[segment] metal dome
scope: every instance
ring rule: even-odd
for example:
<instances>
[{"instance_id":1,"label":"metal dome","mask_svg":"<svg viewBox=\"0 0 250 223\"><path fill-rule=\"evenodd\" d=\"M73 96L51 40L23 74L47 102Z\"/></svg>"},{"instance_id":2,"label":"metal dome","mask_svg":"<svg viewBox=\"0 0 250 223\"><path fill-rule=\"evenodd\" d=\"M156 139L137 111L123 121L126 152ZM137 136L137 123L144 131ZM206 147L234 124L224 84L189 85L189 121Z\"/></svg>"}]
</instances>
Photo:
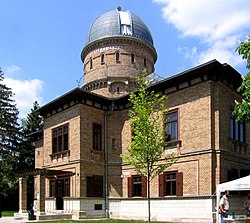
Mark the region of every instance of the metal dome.
<instances>
[{"instance_id":1,"label":"metal dome","mask_svg":"<svg viewBox=\"0 0 250 223\"><path fill-rule=\"evenodd\" d=\"M127 12L122 11L119 6L117 9L109 11L101 15L95 19L91 26L88 34L87 39L86 45L98 40L109 37L128 37L138 39L144 41L148 44L153 46L153 40L151 34L149 30L142 20L136 15L129 11L125 11Z\"/></svg>"}]
</instances>

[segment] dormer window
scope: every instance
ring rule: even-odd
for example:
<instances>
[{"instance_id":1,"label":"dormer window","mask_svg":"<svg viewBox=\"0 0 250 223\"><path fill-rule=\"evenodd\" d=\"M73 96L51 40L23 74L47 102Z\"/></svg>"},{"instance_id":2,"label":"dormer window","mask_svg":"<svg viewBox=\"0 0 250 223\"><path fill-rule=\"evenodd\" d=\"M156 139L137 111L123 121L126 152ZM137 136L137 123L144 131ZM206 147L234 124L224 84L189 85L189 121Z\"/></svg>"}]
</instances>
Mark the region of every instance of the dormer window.
<instances>
[{"instance_id":1,"label":"dormer window","mask_svg":"<svg viewBox=\"0 0 250 223\"><path fill-rule=\"evenodd\" d=\"M101 54L101 64L104 64L105 63L104 56L105 58L104 54Z\"/></svg>"},{"instance_id":2,"label":"dormer window","mask_svg":"<svg viewBox=\"0 0 250 223\"><path fill-rule=\"evenodd\" d=\"M116 62L120 62L120 52L116 52L115 54Z\"/></svg>"}]
</instances>

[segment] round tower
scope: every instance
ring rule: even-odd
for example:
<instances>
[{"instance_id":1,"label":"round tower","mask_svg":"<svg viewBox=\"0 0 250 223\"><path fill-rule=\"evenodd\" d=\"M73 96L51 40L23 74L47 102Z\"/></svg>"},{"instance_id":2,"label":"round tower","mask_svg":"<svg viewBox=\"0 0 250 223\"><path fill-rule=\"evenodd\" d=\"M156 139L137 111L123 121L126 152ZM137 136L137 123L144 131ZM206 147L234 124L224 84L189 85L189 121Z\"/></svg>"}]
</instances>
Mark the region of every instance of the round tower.
<instances>
[{"instance_id":1,"label":"round tower","mask_svg":"<svg viewBox=\"0 0 250 223\"><path fill-rule=\"evenodd\" d=\"M129 11L121 11L120 6L116 9L105 13L96 18L92 24L89 31L86 44L81 53L81 58L84 65L84 89L110 98L122 96L136 90L137 77L142 76L146 70L146 74L150 74L154 72L154 65L157 59L157 54L153 44L153 40L150 31L141 19L133 13Z\"/></svg>"}]
</instances>

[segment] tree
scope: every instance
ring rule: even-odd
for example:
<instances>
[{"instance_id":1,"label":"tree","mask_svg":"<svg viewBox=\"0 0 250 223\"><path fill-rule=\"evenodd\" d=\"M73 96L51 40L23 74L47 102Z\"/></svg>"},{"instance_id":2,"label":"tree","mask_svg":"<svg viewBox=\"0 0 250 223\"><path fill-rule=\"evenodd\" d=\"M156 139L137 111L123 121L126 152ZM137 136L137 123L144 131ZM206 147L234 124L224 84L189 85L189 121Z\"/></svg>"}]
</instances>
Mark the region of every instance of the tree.
<instances>
[{"instance_id":1,"label":"tree","mask_svg":"<svg viewBox=\"0 0 250 223\"><path fill-rule=\"evenodd\" d=\"M36 100L33 104L33 108L31 108L30 112L27 116L27 117L21 120L22 122L22 141L20 146L19 155L18 169L25 170L34 169L35 165L35 157L34 151L35 153L35 149L34 140L35 142L34 133L35 133L39 131L43 128L43 118L40 116L35 114L35 111L40 107L37 101Z\"/></svg>"},{"instance_id":2,"label":"tree","mask_svg":"<svg viewBox=\"0 0 250 223\"><path fill-rule=\"evenodd\" d=\"M23 171L27 170L31 170L35 168L35 145L34 143L36 139L35 138L35 133L36 133L42 130L43 126L43 118L40 116L35 114L35 111L40 107L37 101L33 102L33 106L30 111L26 118L22 119L22 140L19 151L19 159L17 165L17 169ZM33 206L34 194L34 177L32 176L28 176L27 179L27 200L28 208L32 207Z\"/></svg>"},{"instance_id":3,"label":"tree","mask_svg":"<svg viewBox=\"0 0 250 223\"><path fill-rule=\"evenodd\" d=\"M242 82L241 86L238 88L238 92L241 93L243 98L242 98L241 102L236 102L234 109L234 114L237 115L237 120L245 120L246 122L250 122L250 72L248 72L246 76L242 76L243 81ZM236 50L239 54L240 55L242 55L242 58L247 60L247 64L245 68L250 69L250 39L248 36L245 41L240 43Z\"/></svg>"},{"instance_id":4,"label":"tree","mask_svg":"<svg viewBox=\"0 0 250 223\"><path fill-rule=\"evenodd\" d=\"M19 113L16 107L15 101L12 99L13 95L11 89L6 86L3 82L4 78L4 74L0 68L0 198L2 199L10 196L16 192L17 186L17 180L15 176L15 164L18 159L18 151L20 140L20 127L18 123L18 115Z\"/></svg>"},{"instance_id":5,"label":"tree","mask_svg":"<svg viewBox=\"0 0 250 223\"><path fill-rule=\"evenodd\" d=\"M132 138L130 148L128 148L128 155L125 154L121 155L124 164L131 165L136 172L142 177L146 177L147 181L148 214L148 221L150 222L151 215L150 206L150 183L153 178L163 172L168 167L172 165L176 160L175 153L168 156L163 156L163 152L166 145L164 138L164 133L165 129L163 128L164 114L168 110L165 106L166 100L166 96L154 93L154 91L147 91L151 80L144 78L138 78L138 93L130 93L130 101L132 104L132 109L129 111L130 123L132 131Z\"/></svg>"}]
</instances>

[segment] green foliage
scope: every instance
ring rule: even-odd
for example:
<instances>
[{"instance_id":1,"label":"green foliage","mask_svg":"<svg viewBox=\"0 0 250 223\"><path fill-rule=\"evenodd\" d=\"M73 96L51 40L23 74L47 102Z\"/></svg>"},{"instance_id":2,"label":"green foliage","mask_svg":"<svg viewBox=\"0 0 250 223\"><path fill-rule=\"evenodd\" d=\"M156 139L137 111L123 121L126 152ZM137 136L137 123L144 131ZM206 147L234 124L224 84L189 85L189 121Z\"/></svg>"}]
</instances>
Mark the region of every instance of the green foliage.
<instances>
[{"instance_id":1,"label":"green foliage","mask_svg":"<svg viewBox=\"0 0 250 223\"><path fill-rule=\"evenodd\" d=\"M35 111L39 108L39 104L36 100L33 104L33 107L30 112L27 116L27 118L22 119L22 140L19 151L19 154L18 169L25 170L29 169L33 169L35 167L35 163L34 155L35 149L34 140L35 142L34 133L35 133L43 128L43 119L42 117L35 114Z\"/></svg>"},{"instance_id":2,"label":"green foliage","mask_svg":"<svg viewBox=\"0 0 250 223\"><path fill-rule=\"evenodd\" d=\"M15 164L18 159L18 151L20 144L20 127L18 123L18 115L19 113L16 107L15 101L12 99L13 95L12 90L2 83L4 79L4 75L0 68L0 197L5 197L13 192L17 188L15 173L14 175L15 169Z\"/></svg>"},{"instance_id":3,"label":"green foliage","mask_svg":"<svg viewBox=\"0 0 250 223\"><path fill-rule=\"evenodd\" d=\"M237 115L237 120L245 120L246 122L250 122L250 72L248 72L246 76L242 76L243 81L242 82L241 86L238 88L238 92L242 94L243 98L242 98L241 102L236 102L234 110L234 114ZM240 43L236 50L241 55L243 59L247 60L247 64L245 68L250 69L250 40L248 37L245 41Z\"/></svg>"},{"instance_id":4,"label":"green foliage","mask_svg":"<svg viewBox=\"0 0 250 223\"><path fill-rule=\"evenodd\" d=\"M168 167L170 166L176 161L175 154L172 154L168 156L163 156L163 152L166 145L164 138L165 133L163 125L164 121L164 117L163 113L166 113L168 109L165 106L166 100L167 100L166 96L154 93L154 91L148 91L147 89L150 83L150 80L145 78L139 78L138 81L138 93L130 93L130 101L132 104L133 108L129 111L130 123L132 131L132 136L131 147L127 149L130 155L121 155L124 163L132 166L139 175L147 177L147 180L152 180L156 176L164 171Z\"/></svg>"}]
</instances>

